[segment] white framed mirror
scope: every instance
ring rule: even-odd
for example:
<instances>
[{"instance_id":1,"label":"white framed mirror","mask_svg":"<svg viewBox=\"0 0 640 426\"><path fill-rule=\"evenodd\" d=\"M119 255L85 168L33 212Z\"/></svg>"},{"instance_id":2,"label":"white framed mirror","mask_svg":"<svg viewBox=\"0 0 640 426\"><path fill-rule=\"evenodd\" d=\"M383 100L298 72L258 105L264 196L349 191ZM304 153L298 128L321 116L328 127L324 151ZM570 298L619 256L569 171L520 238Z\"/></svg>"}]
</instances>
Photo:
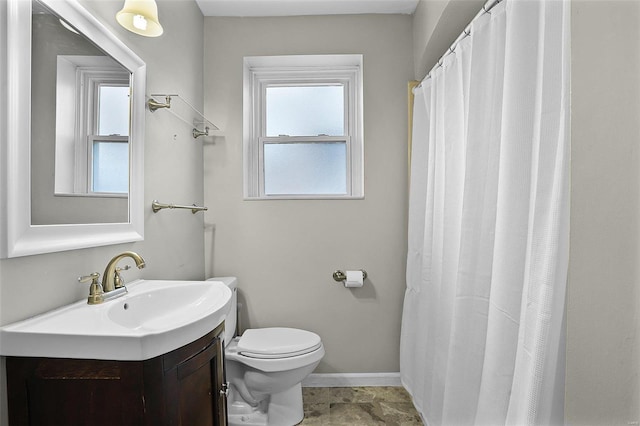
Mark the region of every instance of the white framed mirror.
<instances>
[{"instance_id":1,"label":"white framed mirror","mask_svg":"<svg viewBox=\"0 0 640 426\"><path fill-rule=\"evenodd\" d=\"M6 131L2 140L2 232L0 257L16 257L143 240L144 235L143 192L143 169L146 67L143 61L75 0L7 0L6 97ZM115 157L106 168L101 163ZM104 178L119 177L113 182ZM116 123L106 123L115 118Z\"/></svg>"}]
</instances>

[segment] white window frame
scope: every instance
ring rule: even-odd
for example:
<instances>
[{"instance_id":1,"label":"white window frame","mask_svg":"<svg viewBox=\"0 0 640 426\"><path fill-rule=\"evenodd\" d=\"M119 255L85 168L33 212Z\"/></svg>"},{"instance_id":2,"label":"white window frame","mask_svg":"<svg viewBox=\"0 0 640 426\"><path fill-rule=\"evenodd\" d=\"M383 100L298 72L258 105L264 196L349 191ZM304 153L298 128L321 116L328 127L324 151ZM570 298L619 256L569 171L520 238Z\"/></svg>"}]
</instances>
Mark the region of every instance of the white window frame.
<instances>
[{"instance_id":1,"label":"white window frame","mask_svg":"<svg viewBox=\"0 0 640 426\"><path fill-rule=\"evenodd\" d=\"M99 115L99 91L101 86L118 86L122 87L129 86L129 76L119 71L112 71L101 69L78 69L79 84L83 89L79 91L79 104L86 106L80 110L78 124L76 141L85 141L85 143L76 143L76 165L75 188L76 192L97 195L120 197L126 197L129 192L120 193L98 192L93 191L93 151L94 141L128 143L129 135L98 135Z\"/></svg>"},{"instance_id":2,"label":"white window frame","mask_svg":"<svg viewBox=\"0 0 640 426\"><path fill-rule=\"evenodd\" d=\"M113 67L111 60L101 56L70 56L60 55L58 59L58 88L71 87L65 91L72 93L61 101L69 104L73 109L65 108L63 113L63 105L57 104L56 132L62 131L62 134L56 133L56 151L55 194L66 196L90 196L126 198L128 193L93 192L93 144L94 140L128 143L130 135L97 135L99 107L99 87L103 85L118 86L130 86L130 74L119 67ZM69 135L66 130L69 126L73 126L73 134ZM64 84L60 83L61 77Z\"/></svg>"},{"instance_id":3,"label":"white window frame","mask_svg":"<svg viewBox=\"0 0 640 426\"><path fill-rule=\"evenodd\" d=\"M244 199L251 200L295 199L364 199L364 163L362 81L362 55L298 55L296 56L265 56L244 58L244 96L243 100L244 118L243 140L244 158ZM347 163L347 190L345 194L285 194L269 195L265 193L264 170L264 145L277 143L288 144L315 142L345 142ZM266 136L266 87L289 86L303 86L342 85L344 89L345 109L345 136L293 136L284 135L274 136Z\"/></svg>"}]
</instances>

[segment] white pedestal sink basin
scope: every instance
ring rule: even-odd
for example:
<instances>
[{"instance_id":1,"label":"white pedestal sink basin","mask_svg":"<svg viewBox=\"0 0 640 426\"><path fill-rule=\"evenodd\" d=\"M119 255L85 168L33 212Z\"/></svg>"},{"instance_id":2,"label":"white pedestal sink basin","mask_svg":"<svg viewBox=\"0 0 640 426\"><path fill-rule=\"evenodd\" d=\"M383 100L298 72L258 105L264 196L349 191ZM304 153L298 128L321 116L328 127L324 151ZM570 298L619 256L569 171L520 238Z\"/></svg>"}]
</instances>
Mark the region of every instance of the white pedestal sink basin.
<instances>
[{"instance_id":1,"label":"white pedestal sink basin","mask_svg":"<svg viewBox=\"0 0 640 426\"><path fill-rule=\"evenodd\" d=\"M224 283L216 281L184 281L138 280L127 284L128 294L97 305L88 305L85 300L0 328L0 356L13 356L95 359L102 359L128 361L149 359L176 349L201 337L212 330L224 320L230 307L232 293Z\"/></svg>"}]
</instances>

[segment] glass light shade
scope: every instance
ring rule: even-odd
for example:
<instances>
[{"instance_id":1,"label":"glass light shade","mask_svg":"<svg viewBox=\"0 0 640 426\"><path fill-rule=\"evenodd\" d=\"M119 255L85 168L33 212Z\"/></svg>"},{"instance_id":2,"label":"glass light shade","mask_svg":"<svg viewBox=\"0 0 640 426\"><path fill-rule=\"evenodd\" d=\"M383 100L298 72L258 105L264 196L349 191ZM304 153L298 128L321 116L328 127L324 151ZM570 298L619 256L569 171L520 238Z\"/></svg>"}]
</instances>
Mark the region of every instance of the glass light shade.
<instances>
[{"instance_id":1,"label":"glass light shade","mask_svg":"<svg viewBox=\"0 0 640 426\"><path fill-rule=\"evenodd\" d=\"M157 6L154 0L125 0L124 6L116 15L116 19L120 25L130 31L143 36L152 37L160 36L163 32L163 28L159 22Z\"/></svg>"}]
</instances>

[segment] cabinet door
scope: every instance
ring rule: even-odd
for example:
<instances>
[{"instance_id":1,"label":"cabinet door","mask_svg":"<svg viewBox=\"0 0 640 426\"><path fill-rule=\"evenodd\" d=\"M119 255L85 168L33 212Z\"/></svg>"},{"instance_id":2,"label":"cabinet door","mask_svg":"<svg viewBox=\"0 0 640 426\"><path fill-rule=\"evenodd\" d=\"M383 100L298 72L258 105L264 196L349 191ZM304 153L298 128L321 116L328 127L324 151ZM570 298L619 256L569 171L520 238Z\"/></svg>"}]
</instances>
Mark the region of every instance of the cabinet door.
<instances>
[{"instance_id":1,"label":"cabinet door","mask_svg":"<svg viewBox=\"0 0 640 426\"><path fill-rule=\"evenodd\" d=\"M165 395L166 403L170 413L171 423L183 426L226 426L226 398L221 393L224 381L223 353L222 338L216 337L201 351L189 358L179 363L165 373L167 387Z\"/></svg>"},{"instance_id":2,"label":"cabinet door","mask_svg":"<svg viewBox=\"0 0 640 426\"><path fill-rule=\"evenodd\" d=\"M142 388L142 363L132 362L31 358L18 358L8 357L7 361L9 425L36 425L40 426L79 425L105 426L120 425L143 425L144 407Z\"/></svg>"}]
</instances>

